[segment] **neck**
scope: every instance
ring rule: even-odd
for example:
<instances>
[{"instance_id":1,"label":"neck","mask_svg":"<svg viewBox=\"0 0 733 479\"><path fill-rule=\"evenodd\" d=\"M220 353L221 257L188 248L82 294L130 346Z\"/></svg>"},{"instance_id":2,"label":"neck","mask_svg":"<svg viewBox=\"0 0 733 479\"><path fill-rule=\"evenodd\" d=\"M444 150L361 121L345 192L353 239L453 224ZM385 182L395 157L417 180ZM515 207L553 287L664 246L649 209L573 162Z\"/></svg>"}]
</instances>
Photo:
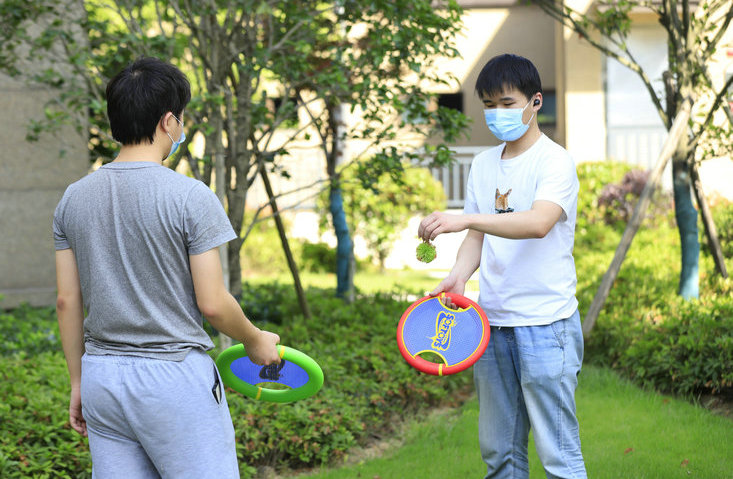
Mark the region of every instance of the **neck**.
<instances>
[{"instance_id":1,"label":"neck","mask_svg":"<svg viewBox=\"0 0 733 479\"><path fill-rule=\"evenodd\" d=\"M162 164L162 157L163 155L160 150L160 147L155 144L139 144L135 145L123 145L120 149L118 156L113 160L116 162L151 162L159 164Z\"/></svg>"},{"instance_id":2,"label":"neck","mask_svg":"<svg viewBox=\"0 0 733 479\"><path fill-rule=\"evenodd\" d=\"M542 136L542 132L540 131L536 121L532 121L532 123L527 131L524 135L515 141L507 142L506 143L504 150L502 154L502 159L509 159L518 156L526 151L533 146L538 139Z\"/></svg>"}]
</instances>

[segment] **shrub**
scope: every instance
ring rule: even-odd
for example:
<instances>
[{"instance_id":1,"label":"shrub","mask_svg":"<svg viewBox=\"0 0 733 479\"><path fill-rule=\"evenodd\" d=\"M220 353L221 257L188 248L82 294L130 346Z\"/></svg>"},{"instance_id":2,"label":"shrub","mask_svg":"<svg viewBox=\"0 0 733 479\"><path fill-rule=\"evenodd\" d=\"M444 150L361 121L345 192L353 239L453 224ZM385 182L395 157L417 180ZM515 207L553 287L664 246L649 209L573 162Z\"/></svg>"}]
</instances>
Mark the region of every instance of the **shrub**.
<instances>
[{"instance_id":1,"label":"shrub","mask_svg":"<svg viewBox=\"0 0 733 479\"><path fill-rule=\"evenodd\" d=\"M305 242L302 244L301 263L301 267L306 271L317 273L331 273L336 271L337 256L336 249L324 243L315 243Z\"/></svg>"},{"instance_id":2,"label":"shrub","mask_svg":"<svg viewBox=\"0 0 733 479\"><path fill-rule=\"evenodd\" d=\"M586 345L589 361L613 367L642 385L666 392L688 396L704 393L727 394L733 385L733 282L705 272L714 270L710 258L701 258L701 299L687 302L676 294L679 269L679 237L674 227L661 226L655 229L641 229L636 236ZM578 296L582 311L586 311L617 245L606 245L598 252L597 245L581 244L575 251L579 285ZM597 224L594 228L612 228Z\"/></svg>"},{"instance_id":3,"label":"shrub","mask_svg":"<svg viewBox=\"0 0 733 479\"><path fill-rule=\"evenodd\" d=\"M243 310L248 317L259 322L281 325L289 319L300 314L298 303L293 301L292 297L295 293L292 287L275 282L263 285L253 286L248 283L243 283L242 293L240 304Z\"/></svg>"},{"instance_id":4,"label":"shrub","mask_svg":"<svg viewBox=\"0 0 733 479\"><path fill-rule=\"evenodd\" d=\"M633 169L627 172L623 177L620 183L610 183L605 185L597 199L597 203L605 223L611 225L616 225L621 228L625 228L626 223L630 220L647 182L649 174L645 171ZM658 187L652 195L651 203L645 214L646 226L654 225L657 218L664 217L666 212L670 212L671 204L671 194L660 191Z\"/></svg>"},{"instance_id":5,"label":"shrub","mask_svg":"<svg viewBox=\"0 0 733 479\"><path fill-rule=\"evenodd\" d=\"M724 257L729 258L733 258L733 202L723 199L715 202L711 208L712 215ZM700 241L702 249L706 254L711 254L709 246L705 237L702 225L700 229L701 234Z\"/></svg>"},{"instance_id":6,"label":"shrub","mask_svg":"<svg viewBox=\"0 0 733 479\"><path fill-rule=\"evenodd\" d=\"M418 373L403 360L396 345L395 332L400 316L409 303L407 297L383 294L360 296L354 304L346 304L328 291L311 289L307 292L313 319L305 322L298 312L297 300L291 286L274 283L255 287L245 284L243 302L246 311L258 320L258 325L279 332L283 343L303 351L317 360L325 374L325 385L316 396L290 404L271 404L256 402L229 390L227 396L235 429L242 476L248 479L260 466L287 467L311 466L342 459L352 447L391 433L400 418L435 406L460 403L469 389L472 379L469 373L439 378ZM46 477L65 477L84 478L90 476L90 459L87 442L68 427L68 376L58 337L58 328L52 308L36 309L26 307L0 316L0 332L14 331L14 325L23 322L25 330L0 357L0 422L4 426L0 439L0 478Z\"/></svg>"},{"instance_id":7,"label":"shrub","mask_svg":"<svg viewBox=\"0 0 733 479\"><path fill-rule=\"evenodd\" d=\"M54 308L33 308L27 305L23 305L11 312L0 312L0 352L0 356L19 355L23 357L33 356L57 348L59 343L58 330Z\"/></svg>"},{"instance_id":8,"label":"shrub","mask_svg":"<svg viewBox=\"0 0 733 479\"><path fill-rule=\"evenodd\" d=\"M620 221L626 223L631 218L635 204L642 192L648 179L648 173L640 170L631 170L625 174L620 184L612 183L605 185L598 198L598 205L602 208L604 221L608 224L614 224Z\"/></svg>"},{"instance_id":9,"label":"shrub","mask_svg":"<svg viewBox=\"0 0 733 479\"><path fill-rule=\"evenodd\" d=\"M606 161L608 162L588 162L582 163L577 166L577 170L580 187L579 191L578 206L578 212L577 227L581 230L599 222L603 220L603 216L601 211L598 206L598 199L606 185L617 182L631 169L630 165L623 163Z\"/></svg>"},{"instance_id":10,"label":"shrub","mask_svg":"<svg viewBox=\"0 0 733 479\"><path fill-rule=\"evenodd\" d=\"M658 304L621 315L619 310L612 307L611 314L604 314L593 333L588 346L595 361L610 364L641 385L667 392L688 396L702 393L725 394L733 392L733 301L728 293L727 297L713 295L698 301L687 301L670 295Z\"/></svg>"},{"instance_id":11,"label":"shrub","mask_svg":"<svg viewBox=\"0 0 733 479\"><path fill-rule=\"evenodd\" d=\"M35 353L27 358L26 353L0 358L0 395L3 399L0 403L0 423L2 427L0 438L0 477L10 479L36 477L62 478L69 477L81 479L91 477L91 464L87 441L70 428L68 421L69 386L66 365L62 355L57 352L60 346L57 342L50 352Z\"/></svg>"},{"instance_id":12,"label":"shrub","mask_svg":"<svg viewBox=\"0 0 733 479\"><path fill-rule=\"evenodd\" d=\"M730 391L733 379L733 363L731 343L733 336L733 281L706 272L714 270L709 258L701 258L701 300L685 301L676 294L679 269L679 235L671 223L660 221L654 229L642 227L637 233L586 345L588 361L611 366L643 385L664 391L688 396L705 392L718 394ZM574 254L578 275L578 296L581 312L587 310L616 249L621 233L618 223L610 225L604 220L605 213L598 205L605 194L610 197L609 183L621 189L626 177L625 195L632 195L642 187L642 175L636 175L628 166L610 163L587 163L579 165L578 171L581 188L579 196L578 227ZM721 242L725 244L726 233L731 234L729 206L728 202L718 202L713 209L716 225L722 231Z\"/></svg>"},{"instance_id":13,"label":"shrub","mask_svg":"<svg viewBox=\"0 0 733 479\"><path fill-rule=\"evenodd\" d=\"M634 338L625 354L619 358L618 364L631 378L644 385L685 395L703 392L717 393L733 390L733 301L729 300L695 302L677 301L666 320L642 322L638 336Z\"/></svg>"},{"instance_id":14,"label":"shrub","mask_svg":"<svg viewBox=\"0 0 733 479\"><path fill-rule=\"evenodd\" d=\"M618 230L622 232L631 216L648 179L648 172L632 168L627 164L615 162L603 162L601 163L583 163L577 167L580 185L578 208L577 232L582 237L588 233L588 227L602 221ZM663 222L668 224L671 220L672 204L670 193L657 189L652 197L652 201L645 215L645 226L657 226ZM604 231L596 228L596 233Z\"/></svg>"},{"instance_id":15,"label":"shrub","mask_svg":"<svg viewBox=\"0 0 733 479\"><path fill-rule=\"evenodd\" d=\"M462 392L469 389L471 378L469 374L438 378L419 373L407 365L396 348L395 333L397 322L410 302L405 298L394 298L390 295L360 296L354 304L346 304L327 291L310 289L308 296L313 319L305 321L296 314L279 317L280 326L273 328L282 337L282 343L298 349L315 358L325 372L325 385L314 398L287 405L279 405L258 403L231 392L227 395L234 420L241 462L253 465L298 467L336 461L345 456L349 449L374 437L380 437L392 431L397 419L439 404L456 403ZM286 309L295 308L295 299L288 286L274 284L264 286L269 292L284 291L282 299ZM260 289L245 286L244 290Z\"/></svg>"},{"instance_id":16,"label":"shrub","mask_svg":"<svg viewBox=\"0 0 733 479\"><path fill-rule=\"evenodd\" d=\"M614 162L586 162L578 165L577 170L580 187L578 199L576 229L576 248L581 248L586 244L595 249L602 247L614 247L618 242L618 230L598 225L605 225L603 221L603 213L598 204L598 199L605 186L618 181L626 172L630 170L630 166L624 163Z\"/></svg>"},{"instance_id":17,"label":"shrub","mask_svg":"<svg viewBox=\"0 0 733 479\"><path fill-rule=\"evenodd\" d=\"M62 354L55 312L54 308L32 308L26 304L16 309L0 314L0 374L0 423L2 427L0 438L0 477L9 479L35 477L69 477L80 478L91 477L87 442L72 430L68 423L69 390L67 368Z\"/></svg>"},{"instance_id":18,"label":"shrub","mask_svg":"<svg viewBox=\"0 0 733 479\"><path fill-rule=\"evenodd\" d=\"M271 275L290 271L287 262L273 217L269 217L257 223L245 240L240 253L240 261L243 273L260 273ZM301 255L301 242L290 240L289 245L295 259ZM245 217L245 227L251 224L253 215L247 213ZM287 219L283 219L286 230L290 227Z\"/></svg>"},{"instance_id":19,"label":"shrub","mask_svg":"<svg viewBox=\"0 0 733 479\"><path fill-rule=\"evenodd\" d=\"M435 180L427 168L405 165L403 174L400 181L396 181L391 174L383 174L369 187L364 186L360 180L358 167L344 168L341 172L341 186L346 216L352 233L363 238L382 269L385 260L389 254L396 239L413 216L427 214L435 210L445 209L446 199L441 183ZM328 211L329 190L325 189L318 198L319 210ZM323 230L329 225L330 217L322 217L320 226Z\"/></svg>"}]
</instances>

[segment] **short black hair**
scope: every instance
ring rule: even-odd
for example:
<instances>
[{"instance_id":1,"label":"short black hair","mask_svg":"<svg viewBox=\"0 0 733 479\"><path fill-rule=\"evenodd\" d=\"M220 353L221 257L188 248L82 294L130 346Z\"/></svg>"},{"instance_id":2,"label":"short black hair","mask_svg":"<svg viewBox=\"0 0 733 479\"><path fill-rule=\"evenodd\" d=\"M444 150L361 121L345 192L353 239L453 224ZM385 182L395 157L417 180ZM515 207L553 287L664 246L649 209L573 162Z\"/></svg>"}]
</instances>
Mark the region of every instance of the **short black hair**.
<instances>
[{"instance_id":1,"label":"short black hair","mask_svg":"<svg viewBox=\"0 0 733 479\"><path fill-rule=\"evenodd\" d=\"M537 70L531 61L521 56L513 54L501 54L490 59L482 69L476 81L475 91L480 97L483 93L491 97L510 89L515 88L521 92L529 99L538 92L542 93L541 79Z\"/></svg>"},{"instance_id":2,"label":"short black hair","mask_svg":"<svg viewBox=\"0 0 733 479\"><path fill-rule=\"evenodd\" d=\"M139 144L146 140L152 143L158 122L167 112L171 112L180 119L184 109L191 98L189 81L181 71L173 65L153 57L141 57L130 64L109 81L106 89L107 111L113 138L124 145Z\"/></svg>"}]
</instances>

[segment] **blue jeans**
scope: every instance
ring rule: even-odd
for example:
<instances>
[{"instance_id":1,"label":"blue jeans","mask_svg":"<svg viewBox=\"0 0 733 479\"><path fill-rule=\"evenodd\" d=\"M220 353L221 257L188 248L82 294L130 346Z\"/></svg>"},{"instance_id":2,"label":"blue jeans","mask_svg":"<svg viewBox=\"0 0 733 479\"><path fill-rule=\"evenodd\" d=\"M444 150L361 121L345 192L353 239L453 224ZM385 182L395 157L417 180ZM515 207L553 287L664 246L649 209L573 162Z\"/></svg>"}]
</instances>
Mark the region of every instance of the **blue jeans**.
<instances>
[{"instance_id":1,"label":"blue jeans","mask_svg":"<svg viewBox=\"0 0 733 479\"><path fill-rule=\"evenodd\" d=\"M474 378L480 407L479 422L479 440L482 456L488 467L486 478L529 478L528 450L528 435L531 426L538 454L548 478L587 478L581 451L574 396L583 356L583 340L579 314L577 310L572 316L545 326L511 327L491 327L490 341L485 352L474 366Z\"/></svg>"}]
</instances>

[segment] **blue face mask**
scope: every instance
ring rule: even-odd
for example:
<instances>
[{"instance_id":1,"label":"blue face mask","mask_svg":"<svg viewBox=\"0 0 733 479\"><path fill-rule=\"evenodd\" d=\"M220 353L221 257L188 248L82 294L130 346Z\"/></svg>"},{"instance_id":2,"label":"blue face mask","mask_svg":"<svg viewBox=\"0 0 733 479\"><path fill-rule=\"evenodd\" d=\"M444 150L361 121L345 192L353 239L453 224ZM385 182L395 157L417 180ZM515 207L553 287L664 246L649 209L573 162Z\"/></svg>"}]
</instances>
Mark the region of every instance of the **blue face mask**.
<instances>
[{"instance_id":1,"label":"blue face mask","mask_svg":"<svg viewBox=\"0 0 733 479\"><path fill-rule=\"evenodd\" d=\"M497 108L485 109L484 113L486 124L493 134L501 141L514 141L520 138L528 129L531 121L534 116L534 111L528 123L524 125L522 118L525 109L531 103L531 99L524 108L501 109Z\"/></svg>"},{"instance_id":2,"label":"blue face mask","mask_svg":"<svg viewBox=\"0 0 733 479\"><path fill-rule=\"evenodd\" d=\"M174 115L172 115L178 122L181 126L182 131L181 136L178 141L174 141L170 134L166 133L172 141L172 145L169 154L163 159L166 159L174 154L178 148L181 143L185 142L186 138L185 132L183 130L184 124Z\"/></svg>"}]
</instances>

